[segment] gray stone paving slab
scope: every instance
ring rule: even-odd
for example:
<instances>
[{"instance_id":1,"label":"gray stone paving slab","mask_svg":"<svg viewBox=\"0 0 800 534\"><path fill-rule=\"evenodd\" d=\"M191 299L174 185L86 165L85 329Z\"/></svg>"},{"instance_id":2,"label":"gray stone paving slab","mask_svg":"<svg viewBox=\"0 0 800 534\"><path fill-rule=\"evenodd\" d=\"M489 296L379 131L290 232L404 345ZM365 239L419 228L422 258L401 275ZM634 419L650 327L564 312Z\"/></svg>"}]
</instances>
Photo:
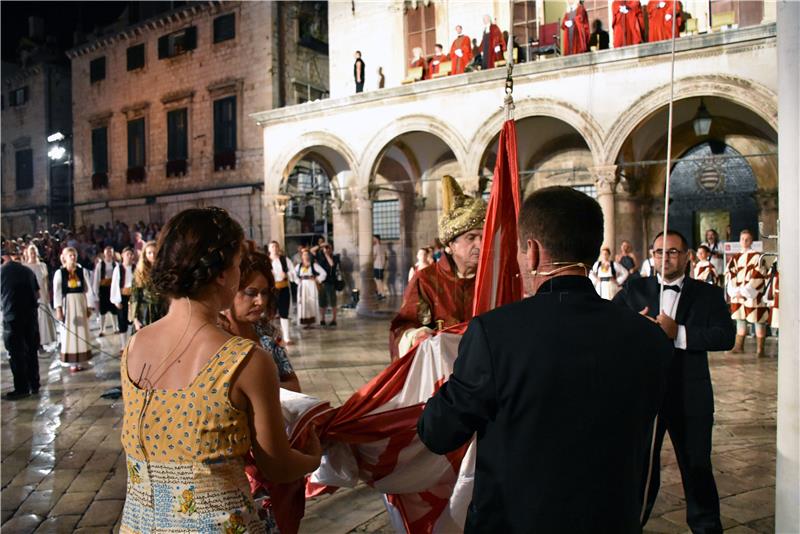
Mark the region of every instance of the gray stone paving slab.
<instances>
[{"instance_id":1,"label":"gray stone paving slab","mask_svg":"<svg viewBox=\"0 0 800 534\"><path fill-rule=\"evenodd\" d=\"M116 336L106 336L98 342L107 353L96 357L92 369L74 375L62 369L54 355L40 358L43 386L40 394L18 402L0 403L0 446L2 489L0 493L0 526L3 532L111 532L117 525L125 497L126 473L119 437L122 423L122 401L100 398L103 391L118 384L120 339ZM713 461L720 493L724 528L731 533L774 532L776 389L777 359L756 359L752 353L740 355L713 354L710 362L716 402ZM305 392L327 400L337 407L388 364L388 321L358 318L350 311L342 311L338 328L304 330L293 337L299 342L290 348L290 356ZM301 529L302 534L387 533L392 531L378 493L362 485L308 501ZM645 533L687 532L683 491L671 444L667 437L662 452L662 489ZM0 360L0 382L3 392L11 390L11 374L4 352ZM775 353L774 340L770 340L769 353Z\"/></svg>"}]
</instances>

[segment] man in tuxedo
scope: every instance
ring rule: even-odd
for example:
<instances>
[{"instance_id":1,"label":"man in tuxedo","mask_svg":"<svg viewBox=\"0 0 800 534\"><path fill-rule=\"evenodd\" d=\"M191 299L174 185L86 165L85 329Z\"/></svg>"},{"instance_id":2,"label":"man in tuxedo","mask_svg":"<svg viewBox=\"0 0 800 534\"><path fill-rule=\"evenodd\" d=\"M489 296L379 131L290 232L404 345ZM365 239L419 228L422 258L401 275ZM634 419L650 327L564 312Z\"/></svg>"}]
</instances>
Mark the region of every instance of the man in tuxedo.
<instances>
[{"instance_id":1,"label":"man in tuxedo","mask_svg":"<svg viewBox=\"0 0 800 534\"><path fill-rule=\"evenodd\" d=\"M524 203L519 214L520 264L531 297L496 309L473 319L462 339L452 376L427 403L417 425L420 438L431 451L443 455L468 443L477 432L477 453L474 490L465 525L465 532L591 532L632 533L641 531L642 487L654 418L661 403L665 373L672 354L671 342L657 326L640 315L599 298L587 276L587 270L596 257L603 238L603 216L597 201L568 187L550 187L535 191Z\"/></svg>"},{"instance_id":2,"label":"man in tuxedo","mask_svg":"<svg viewBox=\"0 0 800 534\"><path fill-rule=\"evenodd\" d=\"M711 458L714 401L706 351L722 351L730 349L734 344L735 333L721 289L684 276L689 256L687 240L677 231L668 231L666 235L658 235L653 244L653 253L658 273L657 277L642 278L632 281L616 295L614 302L640 312L659 325L674 343L674 357L668 373L667 389L658 420L652 457L647 464L652 466L649 486L645 487L646 506L641 523L646 523L655 502L660 482L660 453L665 431L669 432L675 450L687 503L687 523L694 534L722 532L719 507L719 498L712 470ZM662 262L665 282L663 301L659 304Z\"/></svg>"}]
</instances>

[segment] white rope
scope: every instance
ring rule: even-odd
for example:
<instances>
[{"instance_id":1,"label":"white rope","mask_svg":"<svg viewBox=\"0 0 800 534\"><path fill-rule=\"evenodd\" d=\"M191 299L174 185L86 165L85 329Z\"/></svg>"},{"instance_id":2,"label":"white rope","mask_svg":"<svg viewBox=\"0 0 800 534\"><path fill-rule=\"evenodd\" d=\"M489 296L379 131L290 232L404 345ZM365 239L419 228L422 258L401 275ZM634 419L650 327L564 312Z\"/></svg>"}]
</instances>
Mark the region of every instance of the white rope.
<instances>
[{"instance_id":1,"label":"white rope","mask_svg":"<svg viewBox=\"0 0 800 534\"><path fill-rule=\"evenodd\" d=\"M677 0L673 0L672 7L672 18L671 53L670 96L668 108L667 154L666 159L666 177L665 190L662 247L662 258L659 303L659 314L663 308L663 302L665 282L665 252L664 247L668 225L670 186L672 139L673 111L674 98L676 23L676 8ZM656 436L658 428L659 415L657 414L653 423L653 435L651 441L648 469L640 518L640 522L643 521L647 507L653 468Z\"/></svg>"},{"instance_id":2,"label":"white rope","mask_svg":"<svg viewBox=\"0 0 800 534\"><path fill-rule=\"evenodd\" d=\"M669 204L670 194L670 184L672 156L673 122L674 94L675 68L675 58L676 8L677 0L673 0L672 7L672 17L671 60L670 64L671 68L670 79L670 96L668 106L668 120L665 188L664 205L663 232L662 243L666 243L666 233L668 229ZM664 276L665 258L662 254L661 277L659 299L659 314L663 306L663 301L665 282ZM665 254L664 245L662 244L662 249Z\"/></svg>"}]
</instances>

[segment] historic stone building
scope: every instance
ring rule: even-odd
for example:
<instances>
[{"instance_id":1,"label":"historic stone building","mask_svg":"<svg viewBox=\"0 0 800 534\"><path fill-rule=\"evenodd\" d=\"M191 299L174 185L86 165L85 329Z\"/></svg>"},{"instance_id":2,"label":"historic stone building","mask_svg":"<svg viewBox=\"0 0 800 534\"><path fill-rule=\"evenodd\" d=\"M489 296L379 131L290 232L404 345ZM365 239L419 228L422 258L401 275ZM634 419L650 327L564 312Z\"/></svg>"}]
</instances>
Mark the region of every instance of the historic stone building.
<instances>
[{"instance_id":1,"label":"historic stone building","mask_svg":"<svg viewBox=\"0 0 800 534\"><path fill-rule=\"evenodd\" d=\"M263 232L263 148L260 128L247 116L254 112L327 97L328 77L326 3L320 2L194 2L131 25L120 25L67 52L72 64L73 95L75 214L76 224L104 224L109 221L167 221L172 214L191 206L216 205L229 209L249 231L249 237L261 242L269 236Z\"/></svg>"},{"instance_id":2,"label":"historic stone building","mask_svg":"<svg viewBox=\"0 0 800 534\"><path fill-rule=\"evenodd\" d=\"M562 2L399 2L330 4L331 82L332 99L252 115L263 129L265 198L270 214L270 235L293 245L297 219L316 219L315 229L320 230L319 220L331 221L335 246L352 265L360 265L364 283L370 284L372 232L381 233L390 241L390 279L396 292L401 291L416 248L433 242L439 210L439 180L443 174L454 174L472 194L487 194L494 164L497 138L504 115L502 110L505 67L403 85L411 48L420 42L441 42L447 51L459 23L467 35L480 38L482 13L489 13L502 29L542 28L564 14ZM532 60L515 66L513 75L519 145L519 162L524 194L544 185L566 184L596 196L605 212L605 244L614 250L623 238L632 241L641 258L662 223L667 151L667 110L671 92L671 42L665 41L562 57L526 52ZM689 33L676 41L670 223L699 243L702 230L715 227L724 240L746 227L774 234L777 212L777 144L776 47L774 6L767 2L711 2L683 2L695 21ZM366 93L353 94L353 50L360 49L367 66ZM591 16L609 19L610 2L585 2ZM380 66L385 76L385 88L376 90L373 72ZM322 194L327 202L310 207L303 197ZM366 31L379 24L383 31Z\"/></svg>"},{"instance_id":3,"label":"historic stone building","mask_svg":"<svg viewBox=\"0 0 800 534\"><path fill-rule=\"evenodd\" d=\"M69 207L71 190L69 186L69 168L65 161L53 162L48 158L48 136L60 131L67 138L71 131L70 103L71 88L69 66L58 51L45 42L41 20L31 18L30 31L20 64L2 63L2 207L3 235L19 236L48 228L50 223L68 221L70 213Z\"/></svg>"}]
</instances>

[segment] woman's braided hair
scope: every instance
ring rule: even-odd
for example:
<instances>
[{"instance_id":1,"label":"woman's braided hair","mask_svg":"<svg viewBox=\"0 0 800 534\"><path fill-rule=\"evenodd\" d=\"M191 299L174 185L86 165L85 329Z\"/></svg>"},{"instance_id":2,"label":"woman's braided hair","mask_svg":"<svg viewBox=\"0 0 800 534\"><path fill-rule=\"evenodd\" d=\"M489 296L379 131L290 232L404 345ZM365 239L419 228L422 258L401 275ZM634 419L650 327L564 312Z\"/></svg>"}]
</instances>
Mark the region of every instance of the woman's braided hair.
<instances>
[{"instance_id":1,"label":"woman's braided hair","mask_svg":"<svg viewBox=\"0 0 800 534\"><path fill-rule=\"evenodd\" d=\"M224 209L213 207L188 209L179 213L170 220L161 231L157 246L156 258L151 271L151 282L154 289L161 294L174 298L194 297L232 264L233 258L240 249L244 238L242 227Z\"/></svg>"}]
</instances>

